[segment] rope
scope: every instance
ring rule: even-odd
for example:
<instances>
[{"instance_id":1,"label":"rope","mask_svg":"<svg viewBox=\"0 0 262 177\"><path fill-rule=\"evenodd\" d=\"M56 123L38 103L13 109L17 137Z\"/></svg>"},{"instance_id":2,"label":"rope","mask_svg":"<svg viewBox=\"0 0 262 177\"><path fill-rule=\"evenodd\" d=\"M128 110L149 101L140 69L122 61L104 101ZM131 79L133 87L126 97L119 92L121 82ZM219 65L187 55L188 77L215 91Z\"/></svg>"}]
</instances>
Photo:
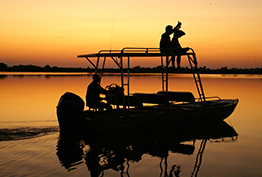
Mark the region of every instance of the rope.
<instances>
[{"instance_id":1,"label":"rope","mask_svg":"<svg viewBox=\"0 0 262 177\"><path fill-rule=\"evenodd\" d=\"M46 123L47 122L56 114L54 112L43 124L42 126L44 126Z\"/></svg>"}]
</instances>

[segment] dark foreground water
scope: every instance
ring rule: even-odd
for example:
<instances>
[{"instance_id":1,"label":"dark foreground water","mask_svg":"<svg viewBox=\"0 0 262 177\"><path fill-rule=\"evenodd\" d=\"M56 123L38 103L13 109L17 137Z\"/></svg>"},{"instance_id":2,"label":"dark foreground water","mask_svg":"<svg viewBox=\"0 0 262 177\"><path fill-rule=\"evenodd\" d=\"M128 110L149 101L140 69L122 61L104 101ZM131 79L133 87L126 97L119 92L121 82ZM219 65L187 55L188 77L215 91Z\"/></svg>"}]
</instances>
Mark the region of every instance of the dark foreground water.
<instances>
[{"instance_id":1,"label":"dark foreground water","mask_svg":"<svg viewBox=\"0 0 262 177\"><path fill-rule=\"evenodd\" d=\"M210 125L178 128L163 132L153 131L140 134L136 133L126 135L102 136L93 141L86 141L77 140L71 141L59 139L59 130L56 118L55 108L59 98L66 91L74 92L84 98L86 86L92 79L88 76L47 76L43 75L31 76L10 76L0 78L1 89L0 101L1 105L0 112L0 172L1 176L124 176L261 176L262 145L261 114L262 96L261 92L262 84L262 76L228 75L204 75L202 79L206 96L219 96L223 98L238 98L240 102L235 111L225 122L218 125ZM155 92L161 89L161 76L131 76L131 92ZM197 98L191 75L172 75L170 83L170 90L192 91ZM104 86L108 83L119 82L119 76L105 76L102 85Z\"/></svg>"}]
</instances>

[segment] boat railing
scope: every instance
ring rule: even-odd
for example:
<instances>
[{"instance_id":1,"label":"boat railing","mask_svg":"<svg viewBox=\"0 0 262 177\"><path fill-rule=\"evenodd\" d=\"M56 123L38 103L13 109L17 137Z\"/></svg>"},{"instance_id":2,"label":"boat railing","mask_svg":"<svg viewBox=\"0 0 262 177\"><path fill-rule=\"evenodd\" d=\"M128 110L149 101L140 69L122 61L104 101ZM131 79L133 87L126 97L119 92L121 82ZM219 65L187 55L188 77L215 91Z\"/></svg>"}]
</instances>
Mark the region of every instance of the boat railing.
<instances>
[{"instance_id":1,"label":"boat railing","mask_svg":"<svg viewBox=\"0 0 262 177\"><path fill-rule=\"evenodd\" d=\"M219 100L223 100L218 96L214 96L210 97L205 97L206 102L207 101L216 99ZM195 98L196 101L194 102L201 102L201 98Z\"/></svg>"},{"instance_id":2,"label":"boat railing","mask_svg":"<svg viewBox=\"0 0 262 177\"><path fill-rule=\"evenodd\" d=\"M216 99L220 100L222 99L218 96L214 96L210 97L205 97L207 100L212 99Z\"/></svg>"},{"instance_id":3,"label":"boat railing","mask_svg":"<svg viewBox=\"0 0 262 177\"><path fill-rule=\"evenodd\" d=\"M160 53L160 49L158 48L150 48L134 47L126 47L122 49L121 52L122 53L144 53L148 54L155 53Z\"/></svg>"},{"instance_id":4,"label":"boat railing","mask_svg":"<svg viewBox=\"0 0 262 177\"><path fill-rule=\"evenodd\" d=\"M121 50L101 50L98 52L98 56L99 54L110 53L108 54L113 53L111 54L116 53L121 53Z\"/></svg>"},{"instance_id":5,"label":"boat railing","mask_svg":"<svg viewBox=\"0 0 262 177\"><path fill-rule=\"evenodd\" d=\"M171 51L167 53L162 53L160 52L160 48L152 48L134 47L126 47L121 50L121 54L140 54L156 56L167 56L182 55L186 55L195 54L194 50L191 48L183 48L180 50L179 50L176 48L166 48L168 52L169 49Z\"/></svg>"}]
</instances>

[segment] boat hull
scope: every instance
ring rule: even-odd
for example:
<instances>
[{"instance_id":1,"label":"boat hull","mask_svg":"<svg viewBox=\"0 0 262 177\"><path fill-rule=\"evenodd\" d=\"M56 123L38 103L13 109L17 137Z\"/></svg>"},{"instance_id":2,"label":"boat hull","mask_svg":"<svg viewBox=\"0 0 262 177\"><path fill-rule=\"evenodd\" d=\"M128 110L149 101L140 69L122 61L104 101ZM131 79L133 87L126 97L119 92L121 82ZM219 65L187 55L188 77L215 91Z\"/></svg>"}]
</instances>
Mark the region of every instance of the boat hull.
<instances>
[{"instance_id":1,"label":"boat hull","mask_svg":"<svg viewBox=\"0 0 262 177\"><path fill-rule=\"evenodd\" d=\"M201 124L207 122L211 122L222 121L231 115L236 107L238 103L237 99L233 100L222 100L213 102L209 102L209 105L207 106L202 105L202 106L198 108L191 105L183 106L173 109L172 108L156 112L150 109L144 112L134 114L127 117L120 117L116 115L112 114L105 114L101 115L96 118L92 118L88 117L89 113L87 112L84 113L81 125L85 131L85 133L98 132L104 132L102 133L111 132L127 131L138 130L146 130L154 128L161 129L165 129L171 127L178 127L188 125Z\"/></svg>"}]
</instances>

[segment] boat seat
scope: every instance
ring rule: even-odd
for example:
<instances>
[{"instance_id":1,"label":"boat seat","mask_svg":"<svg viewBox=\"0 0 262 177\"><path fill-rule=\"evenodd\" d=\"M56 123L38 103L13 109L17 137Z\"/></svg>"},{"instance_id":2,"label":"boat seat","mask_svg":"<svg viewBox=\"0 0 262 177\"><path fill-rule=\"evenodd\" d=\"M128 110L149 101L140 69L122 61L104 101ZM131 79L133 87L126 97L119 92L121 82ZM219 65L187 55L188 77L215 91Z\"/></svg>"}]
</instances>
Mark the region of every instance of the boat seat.
<instances>
[{"instance_id":1,"label":"boat seat","mask_svg":"<svg viewBox=\"0 0 262 177\"><path fill-rule=\"evenodd\" d=\"M193 94L190 92L180 92L164 91L160 91L156 93L160 95L165 95L168 99L170 101L182 102L186 102L195 103L195 99Z\"/></svg>"},{"instance_id":2,"label":"boat seat","mask_svg":"<svg viewBox=\"0 0 262 177\"><path fill-rule=\"evenodd\" d=\"M128 96L125 96L125 106L133 106L138 108L142 108L143 105L142 104L138 98L133 96L129 96L129 105L128 102ZM115 105L119 105L117 106L122 105L122 106L124 105L123 102L123 97L121 96L122 97L117 97L113 95L107 95L106 100L107 98L107 103L110 104Z\"/></svg>"},{"instance_id":3,"label":"boat seat","mask_svg":"<svg viewBox=\"0 0 262 177\"><path fill-rule=\"evenodd\" d=\"M133 96L129 96L129 106L134 106L140 108L144 107L143 106L142 103L138 98ZM128 101L128 97L126 96L125 95L125 100ZM127 103L126 106L128 105Z\"/></svg>"},{"instance_id":4,"label":"boat seat","mask_svg":"<svg viewBox=\"0 0 262 177\"><path fill-rule=\"evenodd\" d=\"M169 101L167 97L166 96L162 94L158 94L144 93L134 93L133 96L138 98L139 99L141 103L159 104L161 106L167 106L169 105Z\"/></svg>"}]
</instances>

